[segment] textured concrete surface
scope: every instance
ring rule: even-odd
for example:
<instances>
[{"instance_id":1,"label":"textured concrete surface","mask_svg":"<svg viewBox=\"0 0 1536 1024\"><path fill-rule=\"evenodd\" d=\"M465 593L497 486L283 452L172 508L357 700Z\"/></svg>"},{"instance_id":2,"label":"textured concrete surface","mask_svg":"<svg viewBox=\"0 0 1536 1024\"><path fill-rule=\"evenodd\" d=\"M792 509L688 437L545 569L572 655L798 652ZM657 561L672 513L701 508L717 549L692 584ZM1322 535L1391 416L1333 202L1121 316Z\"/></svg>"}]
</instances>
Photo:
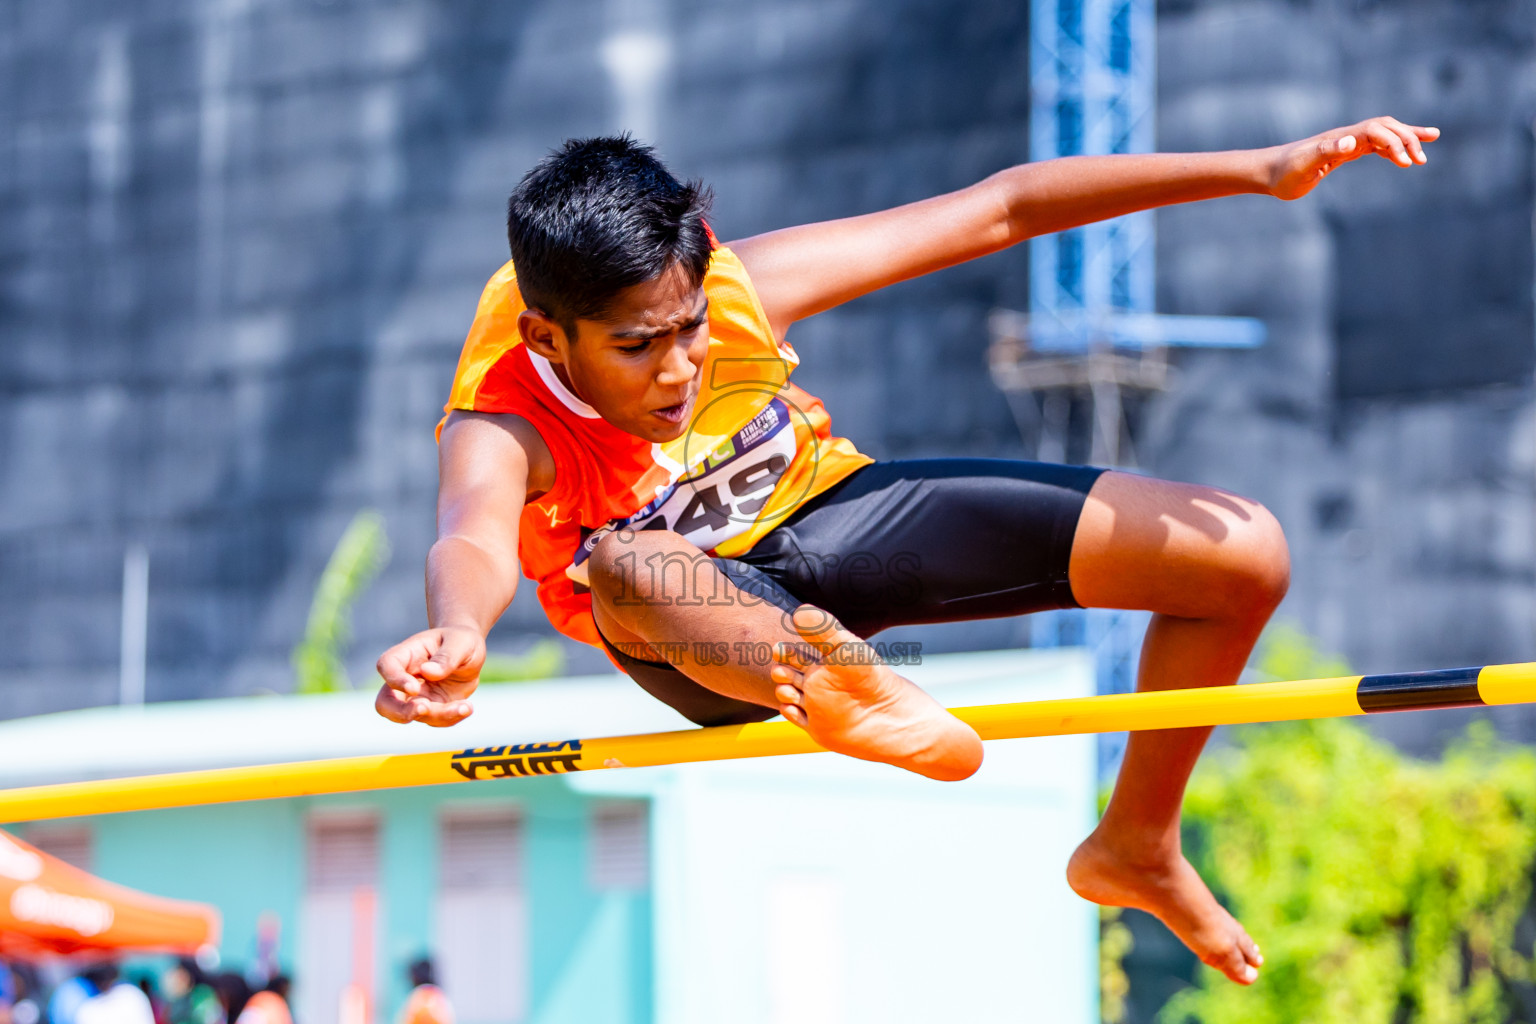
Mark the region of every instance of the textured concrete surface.
<instances>
[{"instance_id":1,"label":"textured concrete surface","mask_svg":"<svg viewBox=\"0 0 1536 1024\"><path fill-rule=\"evenodd\" d=\"M1180 388L1154 410L1144 453L1158 474L1224 485L1267 502L1288 530L1294 561L1292 593L1281 611L1366 672L1536 659L1536 433L1531 384L1536 351L1532 314L1533 119L1536 115L1536 4L1511 2L1478 5L1244 2L1164 4L1159 15L1159 143L1169 150L1267 144L1382 112L1444 129L1427 166L1404 173L1380 159L1344 168L1306 198L1290 205L1251 196L1159 214L1159 302L1165 312L1246 314L1266 319L1272 341L1257 353L1187 353ZM1429 748L1466 721L1459 713L1378 719L1381 731L1416 748ZM1510 710L1499 718L1524 738L1536 738L1536 718Z\"/></svg>"},{"instance_id":2,"label":"textured concrete surface","mask_svg":"<svg viewBox=\"0 0 1536 1024\"><path fill-rule=\"evenodd\" d=\"M289 689L288 657L321 566L354 511L373 506L386 514L395 558L358 608L353 678L366 684L375 651L422 624L421 563L432 534L435 420L481 285L504 257L503 200L516 177L562 137L628 128L657 143L677 172L713 183L722 237L867 211L962 186L1027 156L1027 5L933 0L520 0L516 3L316 0L11 0L0 8L0 626L13 645L0 714L14 715L115 700L122 550L137 540L150 549L150 699ZM1184 353L1178 389L1151 408L1141 452L1154 473L1224 485L1270 503L1293 537L1297 581L1284 611L1367 670L1536 658L1532 281L1532 118L1536 113L1536 19L1529 1L1469 5L1215 0L1163 4L1159 26L1160 144L1169 150L1264 145L1386 110L1447 129L1428 168L1352 167L1299 204L1240 198L1159 215L1160 307L1167 312L1263 316L1273 341L1258 353ZM1021 439L983 364L988 310L1027 303L1022 248L874 295L795 328L803 385L826 400L838 428L875 456L1022 453ZM998 621L922 632L932 650L1017 643L1022 624ZM512 651L548 629L527 587L492 640ZM572 669L601 669L601 656L573 648ZM1441 724L1393 725L1417 744Z\"/></svg>"}]
</instances>

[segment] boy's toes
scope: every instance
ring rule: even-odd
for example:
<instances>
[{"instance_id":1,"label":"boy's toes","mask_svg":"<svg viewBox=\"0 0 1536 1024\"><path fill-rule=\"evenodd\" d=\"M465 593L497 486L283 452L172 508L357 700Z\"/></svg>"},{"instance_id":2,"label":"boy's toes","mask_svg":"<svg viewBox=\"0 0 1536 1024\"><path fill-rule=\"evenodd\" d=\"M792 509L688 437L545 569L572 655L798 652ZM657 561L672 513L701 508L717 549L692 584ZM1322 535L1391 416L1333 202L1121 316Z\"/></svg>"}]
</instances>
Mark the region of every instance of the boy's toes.
<instances>
[{"instance_id":1,"label":"boy's toes","mask_svg":"<svg viewBox=\"0 0 1536 1024\"><path fill-rule=\"evenodd\" d=\"M1240 944L1234 942L1227 945L1226 949L1219 953L1214 953L1203 959L1207 965L1221 971L1235 982L1246 985L1256 980L1258 972L1256 967L1249 959Z\"/></svg>"},{"instance_id":2,"label":"boy's toes","mask_svg":"<svg viewBox=\"0 0 1536 1024\"><path fill-rule=\"evenodd\" d=\"M1233 981L1242 984L1249 984L1253 979L1250 974L1256 975L1255 969L1243 960L1241 954L1234 949L1230 954L1218 957L1214 956L1204 961L1207 965L1220 971Z\"/></svg>"},{"instance_id":3,"label":"boy's toes","mask_svg":"<svg viewBox=\"0 0 1536 1024\"><path fill-rule=\"evenodd\" d=\"M803 685L804 677L803 672L787 664L781 663L775 663L770 669L770 678L775 684L799 687Z\"/></svg>"}]
</instances>

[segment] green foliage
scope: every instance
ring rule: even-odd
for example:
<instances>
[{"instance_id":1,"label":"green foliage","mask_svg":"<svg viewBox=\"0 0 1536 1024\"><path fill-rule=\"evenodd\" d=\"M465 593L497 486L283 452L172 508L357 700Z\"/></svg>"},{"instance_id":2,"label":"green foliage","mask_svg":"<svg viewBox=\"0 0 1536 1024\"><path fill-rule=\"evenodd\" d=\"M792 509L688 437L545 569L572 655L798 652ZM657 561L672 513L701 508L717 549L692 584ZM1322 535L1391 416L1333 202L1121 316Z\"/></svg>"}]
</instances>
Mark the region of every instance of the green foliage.
<instances>
[{"instance_id":1,"label":"green foliage","mask_svg":"<svg viewBox=\"0 0 1536 1024\"><path fill-rule=\"evenodd\" d=\"M1501 744L1484 722L1475 727L1436 764L1410 759L1348 719L1251 726L1234 731L1234 745L1208 754L1191 782L1185 805L1186 851L1209 883L1260 944L1266 960L1258 983L1245 989L1204 968L1198 986L1179 993L1158 1016L1161 1024L1491 1024L1507 1019L1511 984L1531 978L1531 960L1514 948L1516 926L1530 899L1530 869L1536 854L1536 753ZM1318 657L1302 633L1277 629L1264 646L1260 674L1278 679L1344 675L1340 661Z\"/></svg>"},{"instance_id":2,"label":"green foliage","mask_svg":"<svg viewBox=\"0 0 1536 1024\"><path fill-rule=\"evenodd\" d=\"M344 532L324 569L312 600L304 637L293 649L291 657L299 693L335 692L352 688L341 659L351 639L351 611L355 602L389 560L390 550L382 516L374 510L363 510L356 515Z\"/></svg>"},{"instance_id":3,"label":"green foliage","mask_svg":"<svg viewBox=\"0 0 1536 1024\"><path fill-rule=\"evenodd\" d=\"M559 642L552 640L541 640L532 645L527 651L519 655L487 654L480 673L479 683L506 683L549 679L563 674L565 663L564 652Z\"/></svg>"},{"instance_id":4,"label":"green foliage","mask_svg":"<svg viewBox=\"0 0 1536 1024\"><path fill-rule=\"evenodd\" d=\"M1319 653L1310 635L1290 623L1276 623L1266 630L1258 651L1257 663L1253 666L1256 681L1268 681L1336 678L1351 675L1351 669L1345 660L1337 656Z\"/></svg>"},{"instance_id":5,"label":"green foliage","mask_svg":"<svg viewBox=\"0 0 1536 1024\"><path fill-rule=\"evenodd\" d=\"M1125 957L1134 949L1134 939L1128 926L1121 920L1122 908L1100 906L1100 1015L1104 1024L1121 1024L1127 1017L1130 980L1124 968Z\"/></svg>"}]
</instances>

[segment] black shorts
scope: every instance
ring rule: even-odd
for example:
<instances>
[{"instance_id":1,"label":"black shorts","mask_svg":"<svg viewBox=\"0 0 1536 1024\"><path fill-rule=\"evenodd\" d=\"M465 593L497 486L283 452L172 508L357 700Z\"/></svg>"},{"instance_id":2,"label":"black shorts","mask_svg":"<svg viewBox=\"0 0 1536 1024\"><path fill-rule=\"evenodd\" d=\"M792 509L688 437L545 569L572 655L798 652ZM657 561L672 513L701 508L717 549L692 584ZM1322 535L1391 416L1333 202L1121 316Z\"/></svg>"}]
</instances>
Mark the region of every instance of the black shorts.
<instances>
[{"instance_id":1,"label":"black shorts","mask_svg":"<svg viewBox=\"0 0 1536 1024\"><path fill-rule=\"evenodd\" d=\"M808 502L739 558L714 558L714 565L742 590L789 612L807 602L830 612L852 632L866 638L893 626L1012 616L1045 610L1078 607L1067 579L1073 538L1087 493L1104 470L1024 461L951 458L880 462L862 468ZM640 660L604 640L617 663L646 690L700 726L762 721L778 713L773 709L717 694L692 680L670 663Z\"/></svg>"}]
</instances>

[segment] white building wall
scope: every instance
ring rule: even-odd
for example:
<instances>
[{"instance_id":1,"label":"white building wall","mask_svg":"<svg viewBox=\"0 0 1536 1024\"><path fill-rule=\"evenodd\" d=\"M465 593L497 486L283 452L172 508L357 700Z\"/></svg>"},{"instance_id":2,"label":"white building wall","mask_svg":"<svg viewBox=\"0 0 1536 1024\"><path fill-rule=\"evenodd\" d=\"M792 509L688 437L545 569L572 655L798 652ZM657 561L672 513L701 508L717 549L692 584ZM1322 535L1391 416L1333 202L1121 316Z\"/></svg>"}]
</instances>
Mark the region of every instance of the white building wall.
<instances>
[{"instance_id":1,"label":"white building wall","mask_svg":"<svg viewBox=\"0 0 1536 1024\"><path fill-rule=\"evenodd\" d=\"M1094 740L1081 736L989 743L984 768L970 781L948 784L830 754L691 765L652 771L596 774L571 781L587 791L654 793L653 826L658 1024L929 1024L936 1020L1083 1024L1097 1020L1097 914L1065 886L1067 856L1094 823ZM950 706L1082 696L1092 693L1092 663L1078 651L1008 652L932 659L909 674Z\"/></svg>"}]
</instances>

